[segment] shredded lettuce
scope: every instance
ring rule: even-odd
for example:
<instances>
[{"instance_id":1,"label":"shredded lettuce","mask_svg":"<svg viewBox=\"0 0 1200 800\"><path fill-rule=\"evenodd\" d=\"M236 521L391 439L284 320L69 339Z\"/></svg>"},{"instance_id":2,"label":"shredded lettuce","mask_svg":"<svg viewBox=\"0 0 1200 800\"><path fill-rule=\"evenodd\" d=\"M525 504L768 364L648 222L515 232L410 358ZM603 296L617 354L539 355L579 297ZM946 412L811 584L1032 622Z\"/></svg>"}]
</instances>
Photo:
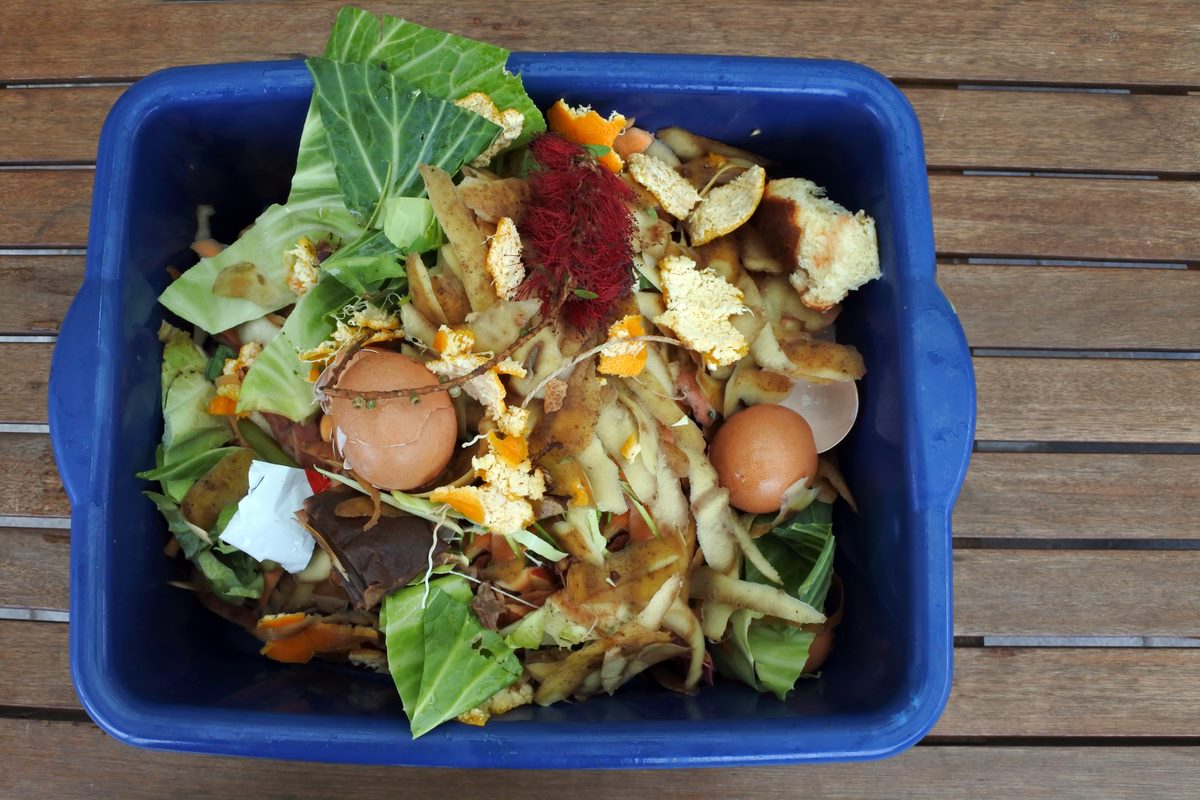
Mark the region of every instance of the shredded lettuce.
<instances>
[{"instance_id":1,"label":"shredded lettuce","mask_svg":"<svg viewBox=\"0 0 1200 800\"><path fill-rule=\"evenodd\" d=\"M791 691L801 676L816 634L784 623L765 619L757 612L739 609L730 617L730 637L711 651L715 666L721 673L741 680L759 691L770 691L782 699ZM818 608L823 607L831 582L835 541L832 532L832 506L824 503L814 503L792 518L755 541L761 552L782 577L784 590L800 600ZM770 582L747 561L743 567L745 579L762 583Z\"/></svg>"},{"instance_id":2,"label":"shredded lettuce","mask_svg":"<svg viewBox=\"0 0 1200 800\"><path fill-rule=\"evenodd\" d=\"M385 598L381 621L384 630L389 669L401 698L414 739L442 723L478 706L497 692L511 685L521 677L522 668L512 648L495 632L484 628L470 608L471 590L463 578L452 575L429 582L427 593L424 585L409 586Z\"/></svg>"}]
</instances>

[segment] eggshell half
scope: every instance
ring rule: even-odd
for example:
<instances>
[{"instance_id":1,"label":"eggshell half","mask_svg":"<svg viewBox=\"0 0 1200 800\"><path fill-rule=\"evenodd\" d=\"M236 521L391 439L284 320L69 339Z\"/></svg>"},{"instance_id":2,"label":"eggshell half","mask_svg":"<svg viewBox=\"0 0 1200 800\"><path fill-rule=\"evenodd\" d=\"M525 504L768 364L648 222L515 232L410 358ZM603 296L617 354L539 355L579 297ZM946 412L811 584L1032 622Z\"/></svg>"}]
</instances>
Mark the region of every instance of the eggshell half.
<instances>
[{"instance_id":1,"label":"eggshell half","mask_svg":"<svg viewBox=\"0 0 1200 800\"><path fill-rule=\"evenodd\" d=\"M817 467L817 452L811 428L801 415L781 405L761 404L750 407L731 416L717 432L710 447L709 458L717 472L720 484L729 491L731 504L741 510L756 513L772 513L779 510L785 490L800 479L814 477Z\"/></svg>"},{"instance_id":2,"label":"eggshell half","mask_svg":"<svg viewBox=\"0 0 1200 800\"><path fill-rule=\"evenodd\" d=\"M335 437L346 463L363 479L382 489L408 490L430 483L442 472L452 457L457 437L457 419L450 397L445 391L422 395L377 399L373 403L348 397L333 398L330 410L336 432ZM364 350L355 354L338 379L337 388L365 391L414 389L437 384L438 379L422 364L400 353L382 350Z\"/></svg>"}]
</instances>

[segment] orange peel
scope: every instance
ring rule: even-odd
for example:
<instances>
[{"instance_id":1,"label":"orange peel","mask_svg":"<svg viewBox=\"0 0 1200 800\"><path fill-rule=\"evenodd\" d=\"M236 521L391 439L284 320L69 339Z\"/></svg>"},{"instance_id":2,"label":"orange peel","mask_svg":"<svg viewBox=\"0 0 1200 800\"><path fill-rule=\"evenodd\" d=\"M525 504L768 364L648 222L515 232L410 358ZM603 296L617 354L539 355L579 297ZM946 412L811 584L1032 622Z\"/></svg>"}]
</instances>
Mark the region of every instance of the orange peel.
<instances>
[{"instance_id":1,"label":"orange peel","mask_svg":"<svg viewBox=\"0 0 1200 800\"><path fill-rule=\"evenodd\" d=\"M623 339L644 336L646 332L640 315L633 314L624 317L611 325L608 331L608 345L601 352L597 370L602 373L620 377L635 377L643 371L647 363L648 355L645 345L640 343L624 343Z\"/></svg>"},{"instance_id":2,"label":"orange peel","mask_svg":"<svg viewBox=\"0 0 1200 800\"><path fill-rule=\"evenodd\" d=\"M613 147L618 136L624 131L628 124L625 117L614 111L606 119L589 107L575 108L567 105L564 99L560 99L546 111L546 120L550 129L574 144L583 145L598 145L610 148L609 152L597 159L599 163L614 173L620 172L623 167L623 161Z\"/></svg>"}]
</instances>

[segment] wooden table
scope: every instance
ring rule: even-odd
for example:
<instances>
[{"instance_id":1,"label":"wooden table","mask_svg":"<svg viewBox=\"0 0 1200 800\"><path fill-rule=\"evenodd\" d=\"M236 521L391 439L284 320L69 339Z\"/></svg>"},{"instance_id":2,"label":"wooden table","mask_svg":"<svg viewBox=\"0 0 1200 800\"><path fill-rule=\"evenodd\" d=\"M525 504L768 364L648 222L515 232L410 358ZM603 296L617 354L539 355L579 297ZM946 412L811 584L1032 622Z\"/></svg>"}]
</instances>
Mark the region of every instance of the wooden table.
<instances>
[{"instance_id":1,"label":"wooden table","mask_svg":"<svg viewBox=\"0 0 1200 800\"><path fill-rule=\"evenodd\" d=\"M177 64L283 58L320 51L336 2L151 2L143 0L4 0L0 12L0 408L0 683L0 797L291 796L442 796L701 797L1195 797L1200 774L1200 271L1200 4L1192 0L1063 2L771 2L638 4L481 0L368 5L517 49L650 50L844 58L864 62L892 77L911 99L924 125L942 284L959 311L974 352L979 398L978 442L955 520L955 684L947 712L924 743L893 760L870 764L661 773L503 774L331 767L144 752L119 745L87 721L72 690L67 664L68 507L53 464L46 424L46 383L54 336L83 271L93 161L100 122L125 85L152 70Z\"/></svg>"}]
</instances>

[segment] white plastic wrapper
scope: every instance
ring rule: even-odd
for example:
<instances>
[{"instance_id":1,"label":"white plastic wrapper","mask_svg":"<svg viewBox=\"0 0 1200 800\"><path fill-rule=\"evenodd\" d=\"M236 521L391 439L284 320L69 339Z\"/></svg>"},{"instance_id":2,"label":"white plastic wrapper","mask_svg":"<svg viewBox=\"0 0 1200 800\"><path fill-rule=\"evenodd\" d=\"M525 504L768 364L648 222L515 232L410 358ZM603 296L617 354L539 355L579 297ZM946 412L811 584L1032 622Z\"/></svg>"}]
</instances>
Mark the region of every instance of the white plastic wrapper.
<instances>
[{"instance_id":1,"label":"white plastic wrapper","mask_svg":"<svg viewBox=\"0 0 1200 800\"><path fill-rule=\"evenodd\" d=\"M298 573L304 570L311 558L315 542L312 536L294 517L294 513L302 508L305 500L313 494L304 470L255 460L251 463L249 474L249 492L239 503L236 512L221 535L221 539L261 561L270 560L277 562L290 573Z\"/></svg>"}]
</instances>

